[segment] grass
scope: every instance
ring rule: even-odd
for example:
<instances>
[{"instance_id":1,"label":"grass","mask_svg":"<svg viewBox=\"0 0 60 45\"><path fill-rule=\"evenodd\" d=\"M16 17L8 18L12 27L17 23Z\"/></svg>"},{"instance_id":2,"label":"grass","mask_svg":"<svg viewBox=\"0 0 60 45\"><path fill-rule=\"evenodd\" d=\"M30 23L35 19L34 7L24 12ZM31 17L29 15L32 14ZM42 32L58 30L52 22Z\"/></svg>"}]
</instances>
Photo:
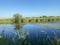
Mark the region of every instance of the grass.
<instances>
[{"instance_id":1,"label":"grass","mask_svg":"<svg viewBox=\"0 0 60 45\"><path fill-rule=\"evenodd\" d=\"M14 32L15 36L17 34L18 35L18 39L16 41L13 36L11 39L6 38L8 37L4 38L2 35L4 34L0 35L0 45L35 45L35 42L36 44L37 45L60 45L60 42L57 41L57 38L54 38L54 40L50 40L49 41L50 37L47 37L43 39L40 37L38 37L38 32L36 35L36 42L34 41L33 37L31 37L27 31L26 35L21 33L21 31L20 33L18 29L17 32Z\"/></svg>"}]
</instances>

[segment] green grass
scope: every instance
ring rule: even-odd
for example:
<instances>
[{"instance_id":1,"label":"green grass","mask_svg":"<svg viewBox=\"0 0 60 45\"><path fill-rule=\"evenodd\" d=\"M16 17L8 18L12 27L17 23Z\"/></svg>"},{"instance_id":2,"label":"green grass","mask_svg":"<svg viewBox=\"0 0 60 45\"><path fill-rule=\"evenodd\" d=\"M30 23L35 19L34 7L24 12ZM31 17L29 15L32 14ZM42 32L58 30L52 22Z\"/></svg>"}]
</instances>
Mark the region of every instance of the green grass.
<instances>
[{"instance_id":1,"label":"green grass","mask_svg":"<svg viewBox=\"0 0 60 45\"><path fill-rule=\"evenodd\" d=\"M20 21L21 25L22 23L26 24L24 23L30 23L29 21L30 19L32 23L37 23L46 22L59 22L60 21L60 17L46 17L36 18L32 18L28 17L30 18L23 18L19 19ZM14 23L14 19L13 18L9 18L7 19L0 19L0 24L10 24ZM17 17L16 20L19 20L17 19ZM36 21L37 18L37 22ZM41 20L41 21L40 22L40 20ZM17 22L17 21L16 21L16 22Z\"/></svg>"},{"instance_id":2,"label":"green grass","mask_svg":"<svg viewBox=\"0 0 60 45\"><path fill-rule=\"evenodd\" d=\"M6 37L4 38L1 34L0 39L0 45L34 45L35 42L34 41L32 37L30 37L28 31L25 36L24 34L23 34L17 30L18 31L13 33L16 35L17 34L18 35L18 39L16 41L13 36L11 39L9 39ZM58 43L56 38L53 39L55 40L49 41L48 40L49 38L48 37L43 39L45 40L43 41L44 45L60 45L59 41ZM38 38L38 33L36 36L36 45L42 45L42 38L40 38L42 37ZM27 38L29 40L30 38L30 41L27 41Z\"/></svg>"}]
</instances>

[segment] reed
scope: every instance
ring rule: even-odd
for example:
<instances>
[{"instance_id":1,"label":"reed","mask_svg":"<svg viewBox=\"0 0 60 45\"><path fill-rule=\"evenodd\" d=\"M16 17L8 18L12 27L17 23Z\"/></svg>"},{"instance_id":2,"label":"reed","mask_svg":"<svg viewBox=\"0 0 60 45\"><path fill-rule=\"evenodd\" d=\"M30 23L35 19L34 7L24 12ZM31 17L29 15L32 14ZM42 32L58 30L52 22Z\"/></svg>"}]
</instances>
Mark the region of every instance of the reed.
<instances>
[{"instance_id":1,"label":"reed","mask_svg":"<svg viewBox=\"0 0 60 45\"><path fill-rule=\"evenodd\" d=\"M2 35L0 35L0 45L35 45L35 42L36 44L37 45L60 45L59 41L60 43L60 40L59 40L55 38L53 39L55 40L50 40L50 36L49 38L48 36L42 39L42 37L39 37L37 32L36 34L36 42L34 40L33 36L30 36L29 32L27 32L24 34L18 30L16 31L18 32L14 32L15 36L16 34L18 38L17 37L17 41L13 36L11 39L9 39L6 37L1 36L5 33L4 32L3 30Z\"/></svg>"}]
</instances>

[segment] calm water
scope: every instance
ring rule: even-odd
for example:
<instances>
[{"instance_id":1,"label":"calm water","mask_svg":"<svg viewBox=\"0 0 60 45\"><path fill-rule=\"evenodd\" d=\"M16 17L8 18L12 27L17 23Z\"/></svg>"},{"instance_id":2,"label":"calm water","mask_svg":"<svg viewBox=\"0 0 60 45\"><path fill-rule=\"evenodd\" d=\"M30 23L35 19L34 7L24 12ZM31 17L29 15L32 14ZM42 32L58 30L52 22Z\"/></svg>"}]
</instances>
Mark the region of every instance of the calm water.
<instances>
[{"instance_id":1,"label":"calm water","mask_svg":"<svg viewBox=\"0 0 60 45\"><path fill-rule=\"evenodd\" d=\"M59 39L60 39L60 22L55 22L53 23L42 23L35 25L37 24L26 24L18 31L22 31L20 32L24 33L28 32L30 37L32 37L35 42L37 39L36 40L37 36L39 40L40 37L42 40L47 37L51 39L51 40L56 37ZM16 27L12 24L0 24L0 35L2 35L2 31L4 31L4 32L3 36L6 37L7 36L9 38L13 37L16 38L17 36L17 35L13 33L17 31L14 29ZM29 39L30 41L30 38Z\"/></svg>"}]
</instances>

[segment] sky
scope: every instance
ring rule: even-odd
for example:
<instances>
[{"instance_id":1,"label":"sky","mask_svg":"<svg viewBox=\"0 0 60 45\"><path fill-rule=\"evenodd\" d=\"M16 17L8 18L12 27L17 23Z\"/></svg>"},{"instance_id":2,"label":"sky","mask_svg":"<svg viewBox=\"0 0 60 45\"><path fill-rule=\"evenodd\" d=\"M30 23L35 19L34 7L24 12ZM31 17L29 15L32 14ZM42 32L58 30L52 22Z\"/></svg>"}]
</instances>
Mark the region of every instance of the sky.
<instances>
[{"instance_id":1,"label":"sky","mask_svg":"<svg viewBox=\"0 0 60 45\"><path fill-rule=\"evenodd\" d=\"M24 17L32 17L33 15L33 17L46 16L60 16L60 0L0 0L0 18L9 18L13 17L14 14L18 13L22 15Z\"/></svg>"}]
</instances>

